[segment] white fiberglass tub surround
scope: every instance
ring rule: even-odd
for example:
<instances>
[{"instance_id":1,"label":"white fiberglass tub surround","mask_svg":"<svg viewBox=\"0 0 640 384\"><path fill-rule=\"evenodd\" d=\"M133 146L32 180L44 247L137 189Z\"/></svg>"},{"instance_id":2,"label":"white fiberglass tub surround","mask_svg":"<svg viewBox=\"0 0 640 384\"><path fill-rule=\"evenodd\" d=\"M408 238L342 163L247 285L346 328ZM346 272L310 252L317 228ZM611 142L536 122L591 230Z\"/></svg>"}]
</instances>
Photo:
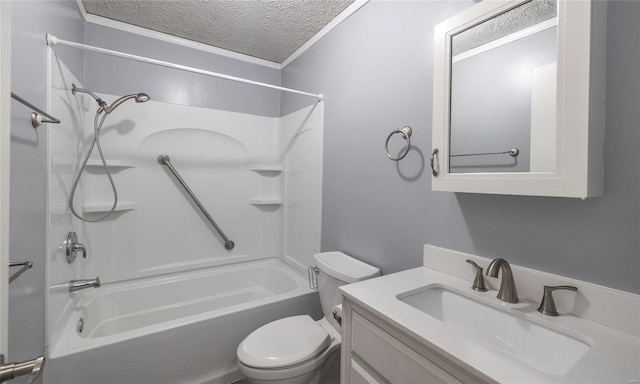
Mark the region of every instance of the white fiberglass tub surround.
<instances>
[{"instance_id":1,"label":"white fiberglass tub surround","mask_svg":"<svg viewBox=\"0 0 640 384\"><path fill-rule=\"evenodd\" d=\"M47 366L47 382L77 384L106 383L224 383L240 377L236 367L236 347L244 337L260 326L281 317L309 313L319 318L316 293L308 288L308 282L297 272L278 259L269 259L162 276L104 285L98 289L82 291L68 308L62 336L57 344L49 347ZM77 326L82 317L85 329L78 333Z\"/></svg>"},{"instance_id":2,"label":"white fiberglass tub surround","mask_svg":"<svg viewBox=\"0 0 640 384\"><path fill-rule=\"evenodd\" d=\"M240 377L236 364L236 349L241 340L259 326L282 317L303 314L322 317L316 292L310 290L304 273L320 250L323 106L321 102L281 118L251 115L154 101L124 103L107 118L100 135L102 148L118 191L118 207L112 216L98 223L82 223L70 214L67 201L72 182L91 140L96 102L89 95L71 93L72 84L83 86L55 55L51 58L50 107L63 122L49 133L49 159L47 245L47 274L46 327L47 363L43 382L57 384L120 383L227 383ZM76 192L75 206L86 218L98 218L110 209L113 197L106 175L95 150ZM167 154L175 168L235 246L228 251L218 235L165 167L156 162L159 154ZM70 265L65 255L67 233L73 231L87 248L87 259L79 257ZM92 279L99 275L102 287L69 293L64 286L74 279ZM98 95L108 103L123 95ZM83 322L82 332L76 331L81 318Z\"/></svg>"}]
</instances>

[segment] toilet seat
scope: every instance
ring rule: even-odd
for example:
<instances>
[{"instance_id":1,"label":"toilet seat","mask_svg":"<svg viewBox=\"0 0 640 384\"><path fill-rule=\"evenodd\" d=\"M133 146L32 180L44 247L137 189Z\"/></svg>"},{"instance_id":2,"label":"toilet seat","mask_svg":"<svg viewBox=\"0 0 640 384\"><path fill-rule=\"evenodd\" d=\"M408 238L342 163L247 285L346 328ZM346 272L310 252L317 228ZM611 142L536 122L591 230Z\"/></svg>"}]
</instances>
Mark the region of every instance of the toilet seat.
<instances>
[{"instance_id":1,"label":"toilet seat","mask_svg":"<svg viewBox=\"0 0 640 384\"><path fill-rule=\"evenodd\" d=\"M332 339L331 335L308 315L301 315L280 319L262 326L253 332L240 343L237 353L239 362L245 366L260 369L275 369L291 367L301 364L319 355L331 345Z\"/></svg>"}]
</instances>

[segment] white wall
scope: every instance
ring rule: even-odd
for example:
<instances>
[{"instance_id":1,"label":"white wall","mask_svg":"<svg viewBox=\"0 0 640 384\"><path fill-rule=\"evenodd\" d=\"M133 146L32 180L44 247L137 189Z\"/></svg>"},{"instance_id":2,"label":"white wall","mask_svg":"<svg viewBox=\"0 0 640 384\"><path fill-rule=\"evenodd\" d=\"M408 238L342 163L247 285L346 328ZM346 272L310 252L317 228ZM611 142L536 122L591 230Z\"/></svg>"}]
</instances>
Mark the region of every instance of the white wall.
<instances>
[{"instance_id":1,"label":"white wall","mask_svg":"<svg viewBox=\"0 0 640 384\"><path fill-rule=\"evenodd\" d=\"M282 118L282 148L280 156L283 160L285 177L284 194L284 256L295 266L304 270L315 263L312 255L320 251L321 241L322 187L323 128L324 102L319 102L311 106L290 114Z\"/></svg>"},{"instance_id":2,"label":"white wall","mask_svg":"<svg viewBox=\"0 0 640 384\"><path fill-rule=\"evenodd\" d=\"M66 260L66 240L69 232L73 230L77 233L80 243L86 239L86 225L73 222L67 203L73 178L77 171L84 155L84 145L91 132L87 127L90 117L88 99L72 95L71 84L83 88L82 84L57 55L52 53L50 63L51 84L49 98L51 102L51 109L61 121L50 133L48 147L48 161L45 167L48 171L48 194L47 205L48 209L47 238L47 286L49 290L47 309L46 345L51 344L59 335L57 325L63 320L59 317L69 298L68 290L63 287L65 283L82 277L81 266L83 262L80 255L73 265L69 265ZM79 187L76 193L82 199L84 191ZM63 286L58 290L50 288L57 285Z\"/></svg>"}]
</instances>

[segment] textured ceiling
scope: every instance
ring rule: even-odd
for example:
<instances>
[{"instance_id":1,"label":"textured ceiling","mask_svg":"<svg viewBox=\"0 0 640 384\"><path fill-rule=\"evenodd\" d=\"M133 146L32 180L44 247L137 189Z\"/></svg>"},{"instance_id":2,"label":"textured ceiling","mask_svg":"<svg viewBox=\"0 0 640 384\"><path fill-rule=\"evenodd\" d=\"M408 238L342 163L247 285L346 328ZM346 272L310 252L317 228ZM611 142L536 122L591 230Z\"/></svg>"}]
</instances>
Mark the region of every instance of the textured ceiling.
<instances>
[{"instance_id":1,"label":"textured ceiling","mask_svg":"<svg viewBox=\"0 0 640 384\"><path fill-rule=\"evenodd\" d=\"M452 41L452 53L454 56L469 50L532 26L549 19L557 17L557 0L532 0L508 11L498 15L475 26L453 36Z\"/></svg>"},{"instance_id":2,"label":"textured ceiling","mask_svg":"<svg viewBox=\"0 0 640 384\"><path fill-rule=\"evenodd\" d=\"M232 51L278 63L282 62L354 1L352 0L125 0L83 0L86 12L92 14Z\"/></svg>"}]
</instances>

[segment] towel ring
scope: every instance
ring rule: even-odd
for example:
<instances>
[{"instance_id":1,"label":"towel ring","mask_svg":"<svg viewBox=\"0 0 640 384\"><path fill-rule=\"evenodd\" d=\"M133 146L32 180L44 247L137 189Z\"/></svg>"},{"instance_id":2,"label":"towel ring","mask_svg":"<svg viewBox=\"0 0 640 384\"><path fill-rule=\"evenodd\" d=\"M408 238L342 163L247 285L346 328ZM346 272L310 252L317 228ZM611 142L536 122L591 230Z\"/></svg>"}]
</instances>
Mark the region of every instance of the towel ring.
<instances>
[{"instance_id":1,"label":"towel ring","mask_svg":"<svg viewBox=\"0 0 640 384\"><path fill-rule=\"evenodd\" d=\"M410 138L412 134L412 129L410 126L406 126L400 129L398 128L391 132L388 136L385 143L385 151L386 155L390 160L394 161L398 161L403 159L407 154L410 149L411 145ZM400 133L404 139L407 140L407 145L405 148L397 158L394 158L389 152L388 145L390 140L393 135Z\"/></svg>"}]
</instances>

